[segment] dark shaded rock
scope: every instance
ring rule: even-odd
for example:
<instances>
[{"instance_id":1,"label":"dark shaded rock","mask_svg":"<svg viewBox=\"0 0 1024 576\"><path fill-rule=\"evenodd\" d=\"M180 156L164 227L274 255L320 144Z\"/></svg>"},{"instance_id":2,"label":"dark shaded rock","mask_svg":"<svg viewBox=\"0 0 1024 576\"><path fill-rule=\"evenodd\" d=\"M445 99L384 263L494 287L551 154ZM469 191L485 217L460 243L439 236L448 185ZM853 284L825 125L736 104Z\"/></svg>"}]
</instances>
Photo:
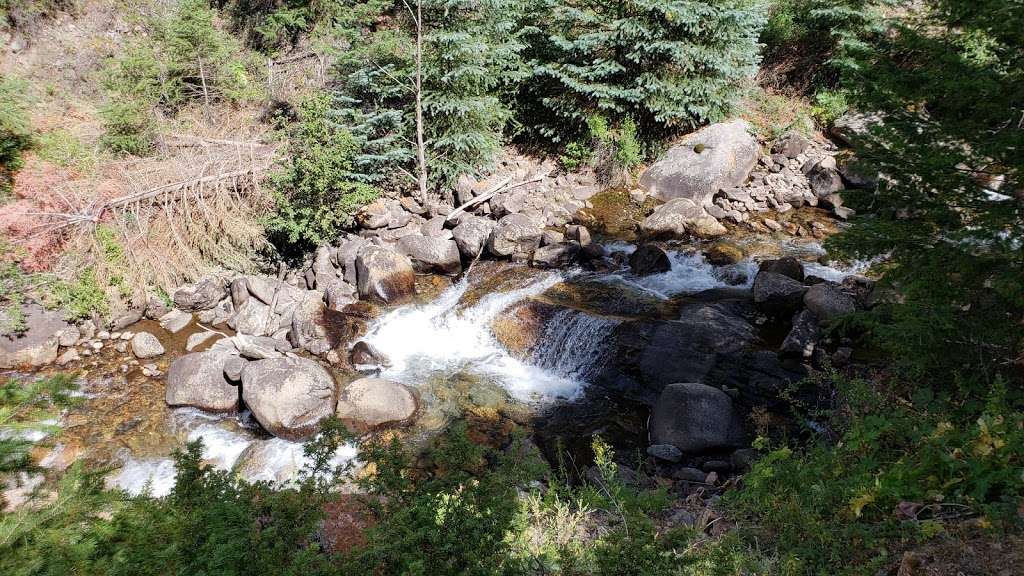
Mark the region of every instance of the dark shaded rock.
<instances>
[{"instance_id":1,"label":"dark shaded rock","mask_svg":"<svg viewBox=\"0 0 1024 576\"><path fill-rule=\"evenodd\" d=\"M731 468L738 473L745 473L750 470L753 465L761 458L761 453L755 449L747 448L737 449L731 456L730 459Z\"/></svg>"},{"instance_id":2,"label":"dark shaded rock","mask_svg":"<svg viewBox=\"0 0 1024 576\"><path fill-rule=\"evenodd\" d=\"M566 227L566 235L567 239L577 242L581 246L588 246L591 242L591 235L589 231L585 226L579 225L570 225Z\"/></svg>"},{"instance_id":3,"label":"dark shaded rock","mask_svg":"<svg viewBox=\"0 0 1024 576\"><path fill-rule=\"evenodd\" d=\"M314 361L301 358L284 357L250 362L242 372L242 397L258 422L270 433L289 440L301 440L315 433L322 419L333 415L337 399L336 385L331 374Z\"/></svg>"},{"instance_id":4,"label":"dark shaded rock","mask_svg":"<svg viewBox=\"0 0 1024 576\"><path fill-rule=\"evenodd\" d=\"M223 353L208 351L188 354L177 359L172 363L168 371L165 398L167 404L172 407L186 406L212 412L234 412L238 410L239 402L239 391L225 379L224 368L229 356Z\"/></svg>"},{"instance_id":5,"label":"dark shaded rock","mask_svg":"<svg viewBox=\"0 0 1024 576\"><path fill-rule=\"evenodd\" d=\"M682 458L682 452L675 446L668 444L656 444L648 447L646 451L648 455L652 456L657 459L675 463L679 462Z\"/></svg>"},{"instance_id":6,"label":"dark shaded rock","mask_svg":"<svg viewBox=\"0 0 1024 576\"><path fill-rule=\"evenodd\" d=\"M779 259L762 261L759 265L759 271L770 272L783 275L793 279L799 282L803 282L805 278L805 272L802 263L794 257L788 256Z\"/></svg>"},{"instance_id":7,"label":"dark shaded rock","mask_svg":"<svg viewBox=\"0 0 1024 576\"><path fill-rule=\"evenodd\" d=\"M792 328L780 347L780 353L785 356L790 356L807 359L811 358L820 337L820 332L817 320L813 312L809 310L803 310L794 317Z\"/></svg>"},{"instance_id":8,"label":"dark shaded rock","mask_svg":"<svg viewBox=\"0 0 1024 576\"><path fill-rule=\"evenodd\" d=\"M800 361L785 361L774 352L767 350L745 350L722 354L711 370L705 375L704 383L726 390L736 391L736 403L746 408L766 407L770 410L784 410L788 408L788 401L782 393L803 380L808 375L805 368Z\"/></svg>"},{"instance_id":9,"label":"dark shaded rock","mask_svg":"<svg viewBox=\"0 0 1024 576\"><path fill-rule=\"evenodd\" d=\"M685 453L698 453L742 446L744 435L741 416L734 406L731 398L719 389L699 383L674 383L665 387L655 404L652 412L649 431L652 442L659 444L670 444Z\"/></svg>"},{"instance_id":10,"label":"dark shaded rock","mask_svg":"<svg viewBox=\"0 0 1024 576\"><path fill-rule=\"evenodd\" d=\"M841 317L854 312L856 308L854 298L845 293L836 285L829 283L821 283L809 288L803 298L804 305L812 312L823 325L827 325Z\"/></svg>"},{"instance_id":11,"label":"dark shaded rock","mask_svg":"<svg viewBox=\"0 0 1024 576\"><path fill-rule=\"evenodd\" d=\"M804 294L807 289L802 283L784 275L771 272L759 271L755 278L753 286L753 296L755 304L762 310L772 315L788 315L800 308Z\"/></svg>"},{"instance_id":12,"label":"dark shaded rock","mask_svg":"<svg viewBox=\"0 0 1024 576\"><path fill-rule=\"evenodd\" d=\"M377 369L391 365L390 359L386 355L371 344L362 340L355 343L350 353L350 361L354 368L358 370Z\"/></svg>"},{"instance_id":13,"label":"dark shaded rock","mask_svg":"<svg viewBox=\"0 0 1024 576\"><path fill-rule=\"evenodd\" d=\"M639 276L644 276L653 274L666 272L671 269L671 262L666 252L661 248L653 244L644 244L637 248L629 257L630 270L635 274Z\"/></svg>"}]
</instances>

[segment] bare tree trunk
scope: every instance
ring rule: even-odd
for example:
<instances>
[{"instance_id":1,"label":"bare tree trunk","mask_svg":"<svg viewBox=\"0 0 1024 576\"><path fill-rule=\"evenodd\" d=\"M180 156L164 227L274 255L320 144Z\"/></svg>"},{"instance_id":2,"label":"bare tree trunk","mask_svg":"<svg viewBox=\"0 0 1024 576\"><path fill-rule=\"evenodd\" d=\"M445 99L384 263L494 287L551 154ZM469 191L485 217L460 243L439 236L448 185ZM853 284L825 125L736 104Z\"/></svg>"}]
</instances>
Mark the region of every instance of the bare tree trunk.
<instances>
[{"instance_id":1,"label":"bare tree trunk","mask_svg":"<svg viewBox=\"0 0 1024 576\"><path fill-rule=\"evenodd\" d=\"M199 67L200 75L202 86L204 102L204 114L208 114L210 102L209 94L206 80L203 59L199 57Z\"/></svg>"},{"instance_id":2,"label":"bare tree trunk","mask_svg":"<svg viewBox=\"0 0 1024 576\"><path fill-rule=\"evenodd\" d=\"M422 38L423 34L422 15L422 0L417 0L417 12L415 21L416 27L416 52L415 103L418 171L418 192L420 202L426 202L428 189L428 178L424 137L422 102Z\"/></svg>"}]
</instances>

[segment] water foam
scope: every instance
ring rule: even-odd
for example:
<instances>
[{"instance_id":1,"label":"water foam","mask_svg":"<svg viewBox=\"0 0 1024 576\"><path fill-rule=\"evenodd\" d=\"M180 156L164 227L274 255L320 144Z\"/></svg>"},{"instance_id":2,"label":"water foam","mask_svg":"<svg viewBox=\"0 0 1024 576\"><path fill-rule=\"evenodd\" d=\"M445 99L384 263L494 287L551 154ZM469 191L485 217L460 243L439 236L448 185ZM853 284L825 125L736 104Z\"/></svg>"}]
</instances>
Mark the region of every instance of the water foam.
<instances>
[{"instance_id":1,"label":"water foam","mask_svg":"<svg viewBox=\"0 0 1024 576\"><path fill-rule=\"evenodd\" d=\"M757 270L757 264L748 259L733 265L716 267L707 262L703 255L698 252L666 250L671 266L670 270L662 273L640 276L634 275L627 269L604 276L601 280L608 282L624 284L649 293L662 299L667 299L676 295L694 293L714 288L731 287L750 288ZM605 245L609 251L630 254L636 250L636 245L621 242L616 242Z\"/></svg>"},{"instance_id":2,"label":"water foam","mask_svg":"<svg viewBox=\"0 0 1024 576\"><path fill-rule=\"evenodd\" d=\"M549 321L538 346L531 355L532 363L559 376L576 380L587 380L602 367L610 345L609 337L619 321L570 309L558 311Z\"/></svg>"},{"instance_id":3,"label":"water foam","mask_svg":"<svg viewBox=\"0 0 1024 576\"><path fill-rule=\"evenodd\" d=\"M174 485L177 473L174 461L168 458L148 459L127 458L120 470L113 473L106 478L106 484L109 489L120 489L134 496L139 495L148 490L149 495L156 497L164 497L170 493Z\"/></svg>"},{"instance_id":4,"label":"water foam","mask_svg":"<svg viewBox=\"0 0 1024 576\"><path fill-rule=\"evenodd\" d=\"M467 278L463 278L432 303L402 307L378 319L370 328L364 339L389 357L393 365L380 375L414 386L428 378L431 373L465 370L492 377L504 386L513 397L522 401L548 401L560 398L576 398L584 383L573 377L551 373L541 368L513 358L495 339L490 329L490 323L499 313L519 301L540 294L564 279L558 272L546 272L524 287L506 292L488 294L468 308L459 309L457 305L469 286Z\"/></svg>"}]
</instances>

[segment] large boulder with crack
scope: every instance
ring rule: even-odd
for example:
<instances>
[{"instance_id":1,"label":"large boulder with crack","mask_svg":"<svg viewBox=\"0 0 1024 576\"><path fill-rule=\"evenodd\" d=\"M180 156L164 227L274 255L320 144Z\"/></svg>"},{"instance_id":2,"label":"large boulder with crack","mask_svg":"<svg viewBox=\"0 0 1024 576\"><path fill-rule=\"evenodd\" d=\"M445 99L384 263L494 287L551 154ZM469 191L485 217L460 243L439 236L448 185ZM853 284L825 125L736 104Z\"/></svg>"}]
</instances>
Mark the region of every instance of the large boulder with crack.
<instances>
[{"instance_id":1,"label":"large boulder with crack","mask_svg":"<svg viewBox=\"0 0 1024 576\"><path fill-rule=\"evenodd\" d=\"M450 275L458 275L462 269L458 244L453 240L437 236L410 235L402 238L398 242L398 250L409 257L417 273L436 273Z\"/></svg>"},{"instance_id":2,"label":"large boulder with crack","mask_svg":"<svg viewBox=\"0 0 1024 576\"><path fill-rule=\"evenodd\" d=\"M756 164L760 154L760 147L747 122L740 120L734 120L710 125L685 137L677 144L671 147L665 156L649 167L641 176L640 183L649 193L665 201L684 198L692 201L698 207L710 206L715 194L721 189L729 189L743 184Z\"/></svg>"},{"instance_id":3,"label":"large boulder with crack","mask_svg":"<svg viewBox=\"0 0 1024 576\"><path fill-rule=\"evenodd\" d=\"M324 354L331 350L323 320L325 306L321 294L315 291L308 291L296 307L292 315L291 327L289 333L293 344L297 347L316 355Z\"/></svg>"},{"instance_id":4,"label":"large boulder with crack","mask_svg":"<svg viewBox=\"0 0 1024 576\"><path fill-rule=\"evenodd\" d=\"M802 283L788 276L778 273L761 270L755 277L752 290L755 304L766 313L774 315L788 315L800 308L804 294L808 290Z\"/></svg>"},{"instance_id":5,"label":"large boulder with crack","mask_svg":"<svg viewBox=\"0 0 1024 576\"><path fill-rule=\"evenodd\" d=\"M273 435L290 440L302 440L315 433L321 420L333 414L337 400L337 389L334 379L328 371L314 361L302 358L286 357L249 362L241 373L242 398L260 424Z\"/></svg>"},{"instance_id":6,"label":"large boulder with crack","mask_svg":"<svg viewBox=\"0 0 1024 576\"><path fill-rule=\"evenodd\" d=\"M208 351L188 354L180 357L173 362L168 370L165 393L166 404L172 407L192 407L211 412L236 412L239 406L239 390L225 379L224 366L231 355L221 352Z\"/></svg>"},{"instance_id":7,"label":"large boulder with crack","mask_svg":"<svg viewBox=\"0 0 1024 576\"><path fill-rule=\"evenodd\" d=\"M357 279L357 286L360 297L374 301L385 303L399 303L412 297L415 292L415 273L411 262L407 256L380 246L369 245L361 249L356 259Z\"/></svg>"},{"instance_id":8,"label":"large boulder with crack","mask_svg":"<svg viewBox=\"0 0 1024 576\"><path fill-rule=\"evenodd\" d=\"M721 390L701 383L671 383L664 388L654 405L650 419L649 432L651 444L671 445L683 452L693 454L742 447L744 439L742 418L730 397Z\"/></svg>"},{"instance_id":9,"label":"large boulder with crack","mask_svg":"<svg viewBox=\"0 0 1024 576\"><path fill-rule=\"evenodd\" d=\"M57 360L60 336L70 327L60 314L48 311L35 303L22 306L22 313L26 330L20 333L0 335L0 368L6 369L24 366L37 367L52 363Z\"/></svg>"},{"instance_id":10,"label":"large boulder with crack","mask_svg":"<svg viewBox=\"0 0 1024 576\"><path fill-rule=\"evenodd\" d=\"M366 432L388 426L402 425L409 422L415 416L418 406L416 393L408 386L385 379L368 377L353 381L342 390L337 406L336 416L348 427L358 432Z\"/></svg>"},{"instance_id":11,"label":"large boulder with crack","mask_svg":"<svg viewBox=\"0 0 1024 576\"><path fill-rule=\"evenodd\" d=\"M489 252L493 255L499 257L508 257L516 255L528 255L538 248L543 234L542 222L534 219L524 214L509 214L500 219L488 238L487 247Z\"/></svg>"},{"instance_id":12,"label":"large boulder with crack","mask_svg":"<svg viewBox=\"0 0 1024 576\"><path fill-rule=\"evenodd\" d=\"M689 236L693 236L705 238L718 236L727 233L726 228L703 208L692 200L685 198L676 198L657 208L641 222L641 230L645 236L653 238L677 238Z\"/></svg>"}]
</instances>

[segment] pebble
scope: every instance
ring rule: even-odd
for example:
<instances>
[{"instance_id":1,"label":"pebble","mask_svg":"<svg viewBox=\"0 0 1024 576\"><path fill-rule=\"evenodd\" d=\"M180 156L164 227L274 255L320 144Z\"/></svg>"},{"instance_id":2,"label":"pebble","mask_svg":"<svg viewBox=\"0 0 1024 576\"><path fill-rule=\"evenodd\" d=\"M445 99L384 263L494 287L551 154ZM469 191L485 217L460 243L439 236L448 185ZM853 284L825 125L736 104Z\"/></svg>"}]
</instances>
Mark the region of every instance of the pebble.
<instances>
[{"instance_id":1,"label":"pebble","mask_svg":"<svg viewBox=\"0 0 1024 576\"><path fill-rule=\"evenodd\" d=\"M114 332L110 333L110 339L113 340L117 340L121 338L122 333L120 332Z\"/></svg>"},{"instance_id":2,"label":"pebble","mask_svg":"<svg viewBox=\"0 0 1024 576\"><path fill-rule=\"evenodd\" d=\"M99 351L103 348L103 343L100 341L95 341L91 343L91 346L93 350L98 352Z\"/></svg>"},{"instance_id":3,"label":"pebble","mask_svg":"<svg viewBox=\"0 0 1024 576\"><path fill-rule=\"evenodd\" d=\"M106 340L110 339L110 334L109 332L104 330L99 332L96 337L100 340Z\"/></svg>"},{"instance_id":4,"label":"pebble","mask_svg":"<svg viewBox=\"0 0 1024 576\"><path fill-rule=\"evenodd\" d=\"M127 341L131 339L134 335L135 334L129 331L126 331L121 334L121 340Z\"/></svg>"},{"instance_id":5,"label":"pebble","mask_svg":"<svg viewBox=\"0 0 1024 576\"><path fill-rule=\"evenodd\" d=\"M123 341L119 341L115 346L115 348L118 352L122 353L126 352L128 347L128 343Z\"/></svg>"}]
</instances>

